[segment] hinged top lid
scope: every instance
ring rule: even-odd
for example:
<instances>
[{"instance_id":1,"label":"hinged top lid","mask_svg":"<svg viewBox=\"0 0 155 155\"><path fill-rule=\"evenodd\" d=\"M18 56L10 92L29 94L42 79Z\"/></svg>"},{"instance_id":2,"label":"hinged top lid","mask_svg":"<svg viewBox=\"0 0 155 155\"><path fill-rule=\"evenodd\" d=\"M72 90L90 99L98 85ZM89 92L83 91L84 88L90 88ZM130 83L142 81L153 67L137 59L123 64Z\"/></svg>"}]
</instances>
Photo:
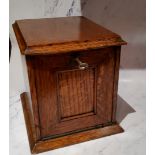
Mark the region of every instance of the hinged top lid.
<instances>
[{"instance_id":1,"label":"hinged top lid","mask_svg":"<svg viewBox=\"0 0 155 155\"><path fill-rule=\"evenodd\" d=\"M89 20L84 17L62 17L60 18L53 18L35 19L17 20L13 25L13 26L18 43L22 54L28 55L41 54L47 54L66 53L72 51L76 51L90 49L95 49L104 47L109 46L117 46L121 45L126 44L126 42L122 40L120 36L100 26Z\"/></svg>"}]
</instances>

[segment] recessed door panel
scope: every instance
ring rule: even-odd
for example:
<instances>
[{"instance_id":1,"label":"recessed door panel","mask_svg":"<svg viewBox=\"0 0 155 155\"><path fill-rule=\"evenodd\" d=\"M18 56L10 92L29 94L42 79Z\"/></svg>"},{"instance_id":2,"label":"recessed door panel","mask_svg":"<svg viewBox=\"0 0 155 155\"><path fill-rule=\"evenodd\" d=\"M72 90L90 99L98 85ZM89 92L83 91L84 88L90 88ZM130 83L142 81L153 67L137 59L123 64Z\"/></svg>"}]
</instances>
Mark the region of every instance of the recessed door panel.
<instances>
[{"instance_id":1,"label":"recessed door panel","mask_svg":"<svg viewBox=\"0 0 155 155\"><path fill-rule=\"evenodd\" d=\"M95 68L89 68L85 70L76 70L78 69L66 71L61 71L57 73L57 85L58 91L57 89L58 97L58 102L60 113L60 119L63 120L72 119L80 117L87 115L90 115L95 112L96 106L95 86L95 80L96 82L95 75Z\"/></svg>"}]
</instances>

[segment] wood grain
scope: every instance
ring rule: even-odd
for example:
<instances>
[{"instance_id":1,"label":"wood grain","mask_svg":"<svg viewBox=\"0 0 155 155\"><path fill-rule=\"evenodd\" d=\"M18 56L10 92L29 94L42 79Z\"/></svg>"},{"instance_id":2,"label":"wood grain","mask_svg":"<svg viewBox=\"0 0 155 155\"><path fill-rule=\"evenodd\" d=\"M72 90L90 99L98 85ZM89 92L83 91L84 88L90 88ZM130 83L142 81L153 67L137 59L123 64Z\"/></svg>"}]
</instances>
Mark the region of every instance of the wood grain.
<instances>
[{"instance_id":1,"label":"wood grain","mask_svg":"<svg viewBox=\"0 0 155 155\"><path fill-rule=\"evenodd\" d=\"M121 44L122 45L127 43L122 40L120 36L106 29L83 17L66 17L66 18L19 20L14 23L13 26L21 53L25 55L26 65L25 70L28 75L24 73L27 82L28 92L21 95L23 109L30 147L32 153L38 153L62 147L113 134L122 132L124 130L116 123L117 91L118 87L119 69ZM82 62L87 63L88 67L84 70L81 70L76 60L77 58Z\"/></svg>"},{"instance_id":2,"label":"wood grain","mask_svg":"<svg viewBox=\"0 0 155 155\"><path fill-rule=\"evenodd\" d=\"M31 61L30 69L33 74L30 75L31 93L35 102L33 102L34 106L33 105L35 116L36 124L39 123L36 127L39 129L41 138L47 138L56 135L60 135L74 131L94 126L111 122L112 108L112 99L113 85L114 75L115 53L112 48L99 49L101 50L92 51L91 54L88 52L84 52L78 56L80 60L89 64L89 69L84 71L78 70L78 64L75 63L71 64L70 62L75 59L74 57L75 55L66 54L61 56L27 56L27 60ZM94 65L95 67L95 73L91 70ZM62 79L57 75L63 73ZM58 83L62 87L58 89ZM66 78L65 83L64 83L64 77ZM68 101L63 101L66 99ZM80 87L80 89L76 88Z\"/></svg>"},{"instance_id":3,"label":"wood grain","mask_svg":"<svg viewBox=\"0 0 155 155\"><path fill-rule=\"evenodd\" d=\"M113 98L112 96L113 100L113 107L112 110L113 108L112 121L115 122L116 122L116 116L117 102L117 96L118 88L119 74L120 61L121 47L115 47L115 65L114 74L114 78L113 82L114 80L113 89Z\"/></svg>"},{"instance_id":4,"label":"wood grain","mask_svg":"<svg viewBox=\"0 0 155 155\"><path fill-rule=\"evenodd\" d=\"M115 59L114 54L115 56L115 51L113 48L113 51L106 54L106 55L103 60L104 61L100 64L99 64L97 76L97 112L100 119L107 122L111 122L111 117L113 109L112 108L113 96L113 91L114 73Z\"/></svg>"},{"instance_id":5,"label":"wood grain","mask_svg":"<svg viewBox=\"0 0 155 155\"><path fill-rule=\"evenodd\" d=\"M38 102L37 95L36 84L35 80L36 81L35 77L34 66L33 66L31 57L26 57L27 69L29 81L30 91L32 103L32 107L34 119L34 124L35 126L37 139L40 139L40 126L39 111Z\"/></svg>"},{"instance_id":6,"label":"wood grain","mask_svg":"<svg viewBox=\"0 0 155 155\"><path fill-rule=\"evenodd\" d=\"M22 54L28 55L45 54L50 54L67 53L73 51L102 48L108 46L117 46L121 45L126 44L126 42L122 40L120 36L93 22L84 17L63 17L61 18L38 19L17 20L13 25L14 30L17 38L20 49Z\"/></svg>"},{"instance_id":7,"label":"wood grain","mask_svg":"<svg viewBox=\"0 0 155 155\"><path fill-rule=\"evenodd\" d=\"M29 100L27 100L27 94L26 92L22 94L21 93L21 98L24 115L26 125L28 136L31 152L32 154L39 153L66 146L83 142L90 140L115 134L120 133L124 131L118 124L114 123L115 124L110 124L110 126L108 126L97 128L93 128L87 131L88 130L74 134L72 134L60 137L42 141L36 139L35 136L36 134L34 126L33 118L29 105Z\"/></svg>"},{"instance_id":8,"label":"wood grain","mask_svg":"<svg viewBox=\"0 0 155 155\"><path fill-rule=\"evenodd\" d=\"M58 93L59 96L58 96L61 114L61 119L74 116L88 113L96 111L95 110L95 99L96 97L94 95L95 89L94 91L95 85L95 70L92 68L88 68L90 69L82 70L73 70L69 71L61 72L58 73L58 88L59 92Z\"/></svg>"},{"instance_id":9,"label":"wood grain","mask_svg":"<svg viewBox=\"0 0 155 155\"><path fill-rule=\"evenodd\" d=\"M24 115L25 122L27 131L28 137L30 148L32 150L35 144L37 139L36 138L36 133L34 124L33 117L32 113L30 109L30 104L29 102L27 93L23 93L19 96L21 97L21 101Z\"/></svg>"},{"instance_id":10,"label":"wood grain","mask_svg":"<svg viewBox=\"0 0 155 155\"><path fill-rule=\"evenodd\" d=\"M62 147L71 145L87 141L103 137L108 136L119 133L122 133L124 130L117 124L113 124L113 125L101 128L89 130L74 134L62 137L49 140L45 141L39 141L35 146L32 151L34 153L39 153Z\"/></svg>"}]
</instances>

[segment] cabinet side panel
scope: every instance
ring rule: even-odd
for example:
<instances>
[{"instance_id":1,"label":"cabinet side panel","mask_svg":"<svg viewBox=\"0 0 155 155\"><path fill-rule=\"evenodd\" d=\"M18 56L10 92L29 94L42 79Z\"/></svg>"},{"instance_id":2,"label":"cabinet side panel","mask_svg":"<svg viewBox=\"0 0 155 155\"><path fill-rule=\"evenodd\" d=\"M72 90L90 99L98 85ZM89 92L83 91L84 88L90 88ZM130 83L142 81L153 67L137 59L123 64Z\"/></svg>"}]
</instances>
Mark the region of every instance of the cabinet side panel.
<instances>
[{"instance_id":1,"label":"cabinet side panel","mask_svg":"<svg viewBox=\"0 0 155 155\"><path fill-rule=\"evenodd\" d=\"M32 107L32 111L33 115L35 128L36 132L36 140L39 140L40 138L40 123L38 109L38 105L36 91L36 87L35 76L34 72L35 68L33 62L33 58L30 56L26 56L26 59L27 69L29 82L27 79L27 89L29 89L30 93L28 93L29 99L31 96L31 102L30 102Z\"/></svg>"},{"instance_id":2,"label":"cabinet side panel","mask_svg":"<svg viewBox=\"0 0 155 155\"><path fill-rule=\"evenodd\" d=\"M115 56L114 49L112 49L112 51L107 53L105 57L104 58L102 63L98 65L97 82L97 113L101 120L104 122L110 123L111 122L112 114L112 110L113 92L113 88L114 72L115 60Z\"/></svg>"},{"instance_id":3,"label":"cabinet side panel","mask_svg":"<svg viewBox=\"0 0 155 155\"><path fill-rule=\"evenodd\" d=\"M118 87L119 73L120 61L121 47L120 45L119 47L115 47L115 66L114 77L114 81L113 96L113 109L112 122L116 122L116 115L117 101L117 97Z\"/></svg>"},{"instance_id":4,"label":"cabinet side panel","mask_svg":"<svg viewBox=\"0 0 155 155\"><path fill-rule=\"evenodd\" d=\"M26 91L27 99L30 101L28 101L30 105L31 106L29 106L32 113L33 113L32 106L32 102L31 98L30 89L28 75L28 70L26 62L26 58L25 55L21 55L22 64L23 70L23 74L25 86L25 93Z\"/></svg>"}]
</instances>

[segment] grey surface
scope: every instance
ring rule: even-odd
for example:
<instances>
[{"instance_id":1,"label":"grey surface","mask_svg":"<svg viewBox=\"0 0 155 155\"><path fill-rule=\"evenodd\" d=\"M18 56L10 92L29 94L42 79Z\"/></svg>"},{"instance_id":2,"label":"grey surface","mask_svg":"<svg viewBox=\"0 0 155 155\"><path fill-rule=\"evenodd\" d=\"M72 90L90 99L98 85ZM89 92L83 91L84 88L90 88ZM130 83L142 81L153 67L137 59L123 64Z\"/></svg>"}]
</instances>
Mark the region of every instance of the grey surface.
<instances>
[{"instance_id":1,"label":"grey surface","mask_svg":"<svg viewBox=\"0 0 155 155\"><path fill-rule=\"evenodd\" d=\"M145 4L145 0L81 0L81 5L82 15L83 15L87 17L99 24L104 26L113 31L119 34L123 37L124 40L128 42L128 46L123 46L122 50L121 61L121 67L124 68L145 68L146 60L146 49L145 44L146 36L145 32L146 26L145 22L146 22Z\"/></svg>"}]
</instances>

